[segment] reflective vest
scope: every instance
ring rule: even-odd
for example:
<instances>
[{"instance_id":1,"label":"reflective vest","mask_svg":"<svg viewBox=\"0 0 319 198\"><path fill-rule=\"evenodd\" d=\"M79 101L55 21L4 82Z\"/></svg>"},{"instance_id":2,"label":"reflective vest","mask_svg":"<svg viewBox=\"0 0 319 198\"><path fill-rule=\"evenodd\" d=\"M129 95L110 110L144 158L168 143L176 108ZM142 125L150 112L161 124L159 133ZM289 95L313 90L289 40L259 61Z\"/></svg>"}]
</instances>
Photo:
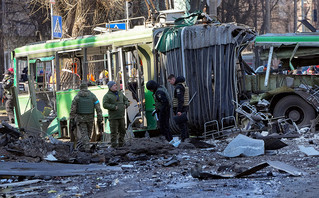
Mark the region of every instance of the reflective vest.
<instances>
[{"instance_id":1,"label":"reflective vest","mask_svg":"<svg viewBox=\"0 0 319 198\"><path fill-rule=\"evenodd\" d=\"M184 95L184 102L183 106L188 106L189 104L188 105L189 101L189 87L187 87L185 81L184 83L180 83L178 84L182 84L185 90ZM173 107L178 107L178 100L179 99L175 98L175 94L174 93L173 103Z\"/></svg>"},{"instance_id":2,"label":"reflective vest","mask_svg":"<svg viewBox=\"0 0 319 198\"><path fill-rule=\"evenodd\" d=\"M94 112L94 101L93 101L94 99L91 93L89 96L79 96L79 99L77 103L77 113L80 114L93 114Z\"/></svg>"}]
</instances>

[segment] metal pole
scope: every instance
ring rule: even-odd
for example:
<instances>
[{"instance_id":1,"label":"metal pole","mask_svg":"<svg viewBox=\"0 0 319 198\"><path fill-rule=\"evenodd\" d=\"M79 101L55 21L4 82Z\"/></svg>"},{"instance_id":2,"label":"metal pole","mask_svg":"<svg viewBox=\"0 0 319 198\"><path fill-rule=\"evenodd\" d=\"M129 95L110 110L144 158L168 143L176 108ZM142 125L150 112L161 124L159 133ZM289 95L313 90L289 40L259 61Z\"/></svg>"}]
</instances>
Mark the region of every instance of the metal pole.
<instances>
[{"instance_id":1,"label":"metal pole","mask_svg":"<svg viewBox=\"0 0 319 198\"><path fill-rule=\"evenodd\" d=\"M119 61L122 73L122 87L125 95L126 86L125 77L126 68L125 70L124 66L123 57L123 52L122 48L119 48Z\"/></svg>"},{"instance_id":2,"label":"metal pole","mask_svg":"<svg viewBox=\"0 0 319 198\"><path fill-rule=\"evenodd\" d=\"M50 6L51 10L50 8L51 14L51 39L53 40L54 39L53 34L53 27L54 29L53 24L53 3L50 3Z\"/></svg>"},{"instance_id":3,"label":"metal pole","mask_svg":"<svg viewBox=\"0 0 319 198\"><path fill-rule=\"evenodd\" d=\"M88 72L87 63L87 48L83 48L83 57L82 72L83 76L82 77L82 82L88 83L86 82L88 81L87 78L88 80L87 76Z\"/></svg>"},{"instance_id":4,"label":"metal pole","mask_svg":"<svg viewBox=\"0 0 319 198\"><path fill-rule=\"evenodd\" d=\"M113 81L112 72L113 74L112 69L112 62L111 57L111 53L108 49L107 53L107 57L108 67L108 73L109 81Z\"/></svg>"},{"instance_id":5,"label":"metal pole","mask_svg":"<svg viewBox=\"0 0 319 198\"><path fill-rule=\"evenodd\" d=\"M268 60L267 64L267 68L266 73L264 85L266 88L268 85L269 78L271 67L271 63L273 52L274 47L272 45L270 48Z\"/></svg>"},{"instance_id":6,"label":"metal pole","mask_svg":"<svg viewBox=\"0 0 319 198\"><path fill-rule=\"evenodd\" d=\"M181 43L182 57L182 61L183 75L185 79L186 77L186 69L185 56L184 45L184 41L183 36L184 38L184 33L185 27L184 27L181 32Z\"/></svg>"},{"instance_id":7,"label":"metal pole","mask_svg":"<svg viewBox=\"0 0 319 198\"><path fill-rule=\"evenodd\" d=\"M130 29L129 28L129 1L127 0L126 3L126 30Z\"/></svg>"},{"instance_id":8,"label":"metal pole","mask_svg":"<svg viewBox=\"0 0 319 198\"><path fill-rule=\"evenodd\" d=\"M142 91L143 91L142 87L143 87L141 83L141 71L140 58L138 54L138 45L135 45L136 50L137 64L138 69L137 70L137 75L138 91L138 101L140 106L141 112L141 117L143 118L142 121L143 127L144 125L144 113L145 115L144 111Z\"/></svg>"},{"instance_id":9,"label":"metal pole","mask_svg":"<svg viewBox=\"0 0 319 198\"><path fill-rule=\"evenodd\" d=\"M55 84L56 82L56 91L60 91L61 90L60 73L60 69L59 56L58 52L56 52L55 57L55 67L56 69L55 74L56 72L55 76L56 74L55 78L56 76L55 82L56 80ZM53 78L54 79L54 75ZM52 81L54 82L54 80Z\"/></svg>"}]
</instances>

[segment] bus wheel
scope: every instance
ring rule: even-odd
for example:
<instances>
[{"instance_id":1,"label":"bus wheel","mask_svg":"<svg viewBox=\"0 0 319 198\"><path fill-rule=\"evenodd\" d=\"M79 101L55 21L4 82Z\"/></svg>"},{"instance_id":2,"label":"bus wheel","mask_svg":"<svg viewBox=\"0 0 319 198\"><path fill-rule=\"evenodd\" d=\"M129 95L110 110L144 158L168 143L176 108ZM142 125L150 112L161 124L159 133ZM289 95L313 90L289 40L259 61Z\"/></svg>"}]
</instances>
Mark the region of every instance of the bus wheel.
<instances>
[{"instance_id":1,"label":"bus wheel","mask_svg":"<svg viewBox=\"0 0 319 198\"><path fill-rule=\"evenodd\" d=\"M276 104L273 112L273 116L276 117L284 116L291 119L299 126L310 125L310 120L315 119L316 113L313 107L305 101L300 97L296 95L290 95L283 98Z\"/></svg>"}]
</instances>

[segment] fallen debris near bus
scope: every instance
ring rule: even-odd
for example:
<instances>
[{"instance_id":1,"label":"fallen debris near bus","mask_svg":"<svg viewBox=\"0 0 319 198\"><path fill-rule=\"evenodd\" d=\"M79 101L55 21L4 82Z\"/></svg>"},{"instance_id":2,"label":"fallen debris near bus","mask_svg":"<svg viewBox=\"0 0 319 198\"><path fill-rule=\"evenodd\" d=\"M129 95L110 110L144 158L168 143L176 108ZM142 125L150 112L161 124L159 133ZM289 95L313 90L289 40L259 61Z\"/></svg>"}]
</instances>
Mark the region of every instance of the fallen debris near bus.
<instances>
[{"instance_id":1,"label":"fallen debris near bus","mask_svg":"<svg viewBox=\"0 0 319 198\"><path fill-rule=\"evenodd\" d=\"M8 151L2 146L0 150L1 154L0 163L2 167L0 174L1 193L12 196L16 196L37 197L53 195L63 197L80 195L87 197L102 197L106 195L115 195L135 197L141 196L170 195L176 194L181 195L186 195L193 192L203 195L207 192L214 191L215 196L223 196L225 191L233 195L238 195L238 191L255 196L260 195L259 191L251 192L251 188L263 189L264 193L269 197L281 193L272 186L282 186L294 192L298 181L316 181L318 158L308 156L299 150L298 145L310 146L318 150L319 141L316 134L308 132L302 134L300 138L262 139L257 141L264 141L264 149L277 149L272 153L266 153L253 157L234 157L230 158L221 156L216 152L222 152L236 136L220 140L204 141L192 138L187 142L182 143L177 148L157 137L149 138L132 138L124 147L115 149L109 147L104 143L95 144L95 153L80 153L84 162L86 158L88 165L74 164L79 159L61 161L65 163L47 162L43 157L48 155L29 157L25 157L26 150L19 152ZM70 143L43 139L39 145L39 150L49 151L57 160L61 160L60 155L47 148L56 148L59 144L62 148ZM20 146L24 142L38 143L34 137L29 137L30 139L17 140ZM182 144L188 144L193 145L193 149L183 148ZM27 145L17 147L27 149L31 148ZM58 150L69 154L71 150ZM215 182L217 178L219 183Z\"/></svg>"},{"instance_id":2,"label":"fallen debris near bus","mask_svg":"<svg viewBox=\"0 0 319 198\"><path fill-rule=\"evenodd\" d=\"M195 167L191 169L191 173L192 177L200 179L218 179L237 178L246 177L257 172L258 171L269 166L270 166L281 171L283 171L293 176L301 176L306 174L305 172L294 167L278 161L266 161L268 162L263 162L253 167L249 168L246 170L242 172L237 174L229 175L214 174L207 172L203 172L199 166L195 166Z\"/></svg>"}]
</instances>

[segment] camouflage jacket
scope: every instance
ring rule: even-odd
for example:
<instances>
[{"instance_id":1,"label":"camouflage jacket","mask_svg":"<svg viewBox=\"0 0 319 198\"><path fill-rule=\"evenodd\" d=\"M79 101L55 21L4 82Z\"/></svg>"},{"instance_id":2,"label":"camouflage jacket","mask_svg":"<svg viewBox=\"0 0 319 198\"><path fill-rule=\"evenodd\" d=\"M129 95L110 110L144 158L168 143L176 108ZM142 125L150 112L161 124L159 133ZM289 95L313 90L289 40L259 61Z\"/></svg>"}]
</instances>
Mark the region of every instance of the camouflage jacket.
<instances>
[{"instance_id":1,"label":"camouflage jacket","mask_svg":"<svg viewBox=\"0 0 319 198\"><path fill-rule=\"evenodd\" d=\"M14 78L12 74L5 74L5 75L2 81L2 85L4 90L4 94L7 95L5 96L12 95L12 91L11 87L12 88L14 84Z\"/></svg>"},{"instance_id":2,"label":"camouflage jacket","mask_svg":"<svg viewBox=\"0 0 319 198\"><path fill-rule=\"evenodd\" d=\"M113 92L109 90L104 96L103 99L103 107L106 109L108 109L109 119L110 120L115 119L119 119L124 118L125 110L129 105L129 102L127 97L120 91L117 92Z\"/></svg>"}]
</instances>

